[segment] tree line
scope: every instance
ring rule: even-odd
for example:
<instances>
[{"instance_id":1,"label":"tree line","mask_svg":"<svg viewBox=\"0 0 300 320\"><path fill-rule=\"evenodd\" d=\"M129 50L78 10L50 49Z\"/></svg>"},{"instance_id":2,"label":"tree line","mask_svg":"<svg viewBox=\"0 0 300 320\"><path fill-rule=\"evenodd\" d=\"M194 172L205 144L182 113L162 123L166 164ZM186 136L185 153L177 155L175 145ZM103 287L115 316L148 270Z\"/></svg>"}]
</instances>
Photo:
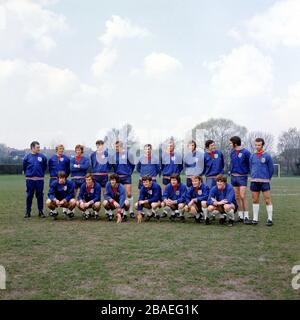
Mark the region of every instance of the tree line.
<instances>
[{"instance_id":1,"label":"tree line","mask_svg":"<svg viewBox=\"0 0 300 320\"><path fill-rule=\"evenodd\" d=\"M286 131L282 132L278 137L277 150L274 149L274 145L275 137L271 133L263 131L250 131L244 126L239 125L229 119L219 118L202 122L198 124L192 129L191 138L196 140L201 148L205 140L210 139L214 140L218 149L222 151L225 156L226 162L225 166L228 171L230 162L228 143L231 137L236 135L241 137L243 144L250 152L254 152L254 146L253 142L256 137L262 137L266 143L266 149L273 156L274 162L280 164L281 168L281 173L285 175L300 175L300 131L296 128L290 128ZM20 169L15 169L21 165L23 157L29 150L20 150L7 147L4 143L0 143L0 173L20 173ZM131 124L126 124L120 128L113 128L107 131L104 140L109 148L113 148L115 139L118 138L122 140L126 139L128 149L132 148L138 144L138 138ZM48 157L55 153L54 145L50 148L45 148L41 151ZM183 138L174 136L173 139L183 146ZM160 144L159 149L163 148L163 143L166 143L171 137L168 137ZM74 150L67 150L64 152L68 155L74 154ZM202 141L198 142L197 135L201 131ZM85 153L88 154L92 152L92 148L85 148Z\"/></svg>"}]
</instances>

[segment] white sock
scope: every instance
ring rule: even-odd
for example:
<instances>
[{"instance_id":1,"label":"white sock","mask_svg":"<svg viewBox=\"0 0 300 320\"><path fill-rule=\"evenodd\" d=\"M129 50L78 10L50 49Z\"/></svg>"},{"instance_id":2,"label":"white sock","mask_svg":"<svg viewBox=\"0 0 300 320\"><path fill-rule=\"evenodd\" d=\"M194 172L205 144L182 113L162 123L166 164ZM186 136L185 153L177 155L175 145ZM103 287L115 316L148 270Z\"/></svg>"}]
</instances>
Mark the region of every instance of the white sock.
<instances>
[{"instance_id":1,"label":"white sock","mask_svg":"<svg viewBox=\"0 0 300 320\"><path fill-rule=\"evenodd\" d=\"M245 218L249 219L249 212L248 211L244 211L244 220Z\"/></svg>"},{"instance_id":2,"label":"white sock","mask_svg":"<svg viewBox=\"0 0 300 320\"><path fill-rule=\"evenodd\" d=\"M171 210L171 208L167 206L163 208L163 212L164 211L167 213L165 214L169 214Z\"/></svg>"},{"instance_id":3,"label":"white sock","mask_svg":"<svg viewBox=\"0 0 300 320\"><path fill-rule=\"evenodd\" d=\"M183 209L180 209L178 210L179 214L180 217L184 215L183 213Z\"/></svg>"},{"instance_id":4,"label":"white sock","mask_svg":"<svg viewBox=\"0 0 300 320\"><path fill-rule=\"evenodd\" d=\"M112 210L106 210L106 213L110 216L114 215L113 214Z\"/></svg>"},{"instance_id":5,"label":"white sock","mask_svg":"<svg viewBox=\"0 0 300 320\"><path fill-rule=\"evenodd\" d=\"M238 211L238 215L240 219L243 219L244 218L243 211Z\"/></svg>"},{"instance_id":6,"label":"white sock","mask_svg":"<svg viewBox=\"0 0 300 320\"><path fill-rule=\"evenodd\" d=\"M261 205L258 204L253 204L253 220L258 221L259 210L259 206Z\"/></svg>"},{"instance_id":7,"label":"white sock","mask_svg":"<svg viewBox=\"0 0 300 320\"><path fill-rule=\"evenodd\" d=\"M204 215L204 219L206 219L208 214L208 209L206 208L202 208L202 211Z\"/></svg>"},{"instance_id":8,"label":"white sock","mask_svg":"<svg viewBox=\"0 0 300 320\"><path fill-rule=\"evenodd\" d=\"M98 212L96 211L93 212L95 213L93 214L98 215Z\"/></svg>"},{"instance_id":9,"label":"white sock","mask_svg":"<svg viewBox=\"0 0 300 320\"><path fill-rule=\"evenodd\" d=\"M229 219L232 220L234 220L234 211L232 208L227 214Z\"/></svg>"},{"instance_id":10,"label":"white sock","mask_svg":"<svg viewBox=\"0 0 300 320\"><path fill-rule=\"evenodd\" d=\"M273 209L273 205L271 204L272 205L267 205L266 207L268 216L268 220L272 221Z\"/></svg>"},{"instance_id":11,"label":"white sock","mask_svg":"<svg viewBox=\"0 0 300 320\"><path fill-rule=\"evenodd\" d=\"M129 201L130 208L129 209L130 212L133 212L133 197L125 199Z\"/></svg>"}]
</instances>

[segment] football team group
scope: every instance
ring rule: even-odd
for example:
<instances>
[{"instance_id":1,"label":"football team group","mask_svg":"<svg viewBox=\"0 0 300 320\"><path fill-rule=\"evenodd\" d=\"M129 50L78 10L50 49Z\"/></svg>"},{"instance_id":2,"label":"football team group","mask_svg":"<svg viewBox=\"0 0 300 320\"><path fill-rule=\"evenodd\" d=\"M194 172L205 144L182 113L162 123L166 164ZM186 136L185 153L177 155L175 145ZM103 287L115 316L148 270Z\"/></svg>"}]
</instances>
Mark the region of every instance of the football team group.
<instances>
[{"instance_id":1,"label":"football team group","mask_svg":"<svg viewBox=\"0 0 300 320\"><path fill-rule=\"evenodd\" d=\"M208 225L214 220L219 220L219 223L233 226L237 221L249 225L257 225L259 220L259 199L262 192L268 216L266 226L273 226L273 208L270 196L270 181L274 171L274 167L271 155L264 150L265 142L262 138L255 138L255 152L251 154L247 149L242 146L240 137L234 136L229 140L230 156L230 171L231 183L227 182L227 177L224 173L224 157L222 152L216 148L213 140L206 140L205 145L205 151L198 150L196 142L192 140L188 144L188 150L185 154L175 151L175 141L171 139L165 149L158 156L152 149L152 145L147 143L144 147L144 152L135 163L134 156L124 146L123 141L115 141L114 150L108 150L102 140L96 141L97 150L88 157L84 155L84 146L76 145L74 155L70 158L64 154L64 145L57 145L56 152L49 160L40 151L40 145L37 141L33 141L30 146L31 152L24 157L23 164L23 170L26 177L26 211L25 218L31 217L32 202L35 193L40 217L44 219L44 178L47 167L50 175L48 198L46 202L51 217L57 220L58 208L62 208L62 212L67 218L73 219L76 206L80 211L84 219L94 218L99 219L101 203L105 211L105 216L108 221L112 221L116 218L117 223L125 221L130 217L140 223L154 218L159 222L161 218L168 217L172 222L177 220L184 222L187 214L197 222L203 222ZM132 174L135 169L140 175L138 187L139 191L139 196L134 206L132 188ZM250 176L250 190L252 194L252 202L253 216L250 220L248 208L247 195L248 176ZM186 185L181 181L181 175L184 171L186 178ZM162 187L157 183L157 176L162 176Z\"/></svg>"}]
</instances>

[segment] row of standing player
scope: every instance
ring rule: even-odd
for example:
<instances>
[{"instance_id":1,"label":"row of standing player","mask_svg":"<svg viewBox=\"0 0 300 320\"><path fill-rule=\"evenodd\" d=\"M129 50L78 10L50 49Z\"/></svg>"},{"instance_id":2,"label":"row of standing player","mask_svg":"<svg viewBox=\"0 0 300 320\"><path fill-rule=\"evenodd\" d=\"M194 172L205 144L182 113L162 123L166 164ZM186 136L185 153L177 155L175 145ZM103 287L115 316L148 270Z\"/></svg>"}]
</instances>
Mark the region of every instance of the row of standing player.
<instances>
[{"instance_id":1,"label":"row of standing player","mask_svg":"<svg viewBox=\"0 0 300 320\"><path fill-rule=\"evenodd\" d=\"M272 215L273 209L270 197L270 181L273 174L273 164L271 156L264 149L264 140L260 138L255 139L255 148L256 152L251 155L249 151L241 146L241 139L235 136L230 139L231 153L231 176L237 202L239 219L247 223L258 224L259 196L262 191L266 203L268 215L268 225L272 225ZM162 160L158 161L152 153L151 145L145 145L145 154L141 156L137 165L137 170L142 177L146 175L151 177L154 182L158 174L162 174L162 187L163 191L169 183L172 174L179 175L185 167L187 186L191 186L193 176L205 175L208 188L215 186L217 176L224 173L224 158L221 150L216 150L214 141L210 140L206 141L204 153L197 150L195 140L189 143L189 152L183 157L175 151L175 142L171 140L168 146L168 150L162 154ZM48 163L50 175L50 183L57 180L57 171L65 171L67 175L71 172L71 178L75 185L75 191L84 183L84 178L89 167L89 159L83 155L83 146L77 145L75 149L76 155L70 159L63 154L63 146L59 145L56 154L47 161L46 157L40 153L40 147L38 142L32 142L31 147L31 153L25 156L23 163L23 169L26 176L27 197L26 204L26 217L30 217L32 200L35 191L38 202L39 216L43 216L43 198L44 176ZM115 145L116 153L114 163L110 163L107 150L103 150L104 141L96 141L97 149L91 156L92 170L93 177L104 189L108 180L108 174L111 169L119 176L121 184L125 187L130 214L134 217L131 176L135 166L132 162L130 153L123 149L123 142L117 141ZM252 193L253 205L253 221L249 220L246 196L248 177L250 172L250 189ZM140 178L139 188L142 183Z\"/></svg>"}]
</instances>

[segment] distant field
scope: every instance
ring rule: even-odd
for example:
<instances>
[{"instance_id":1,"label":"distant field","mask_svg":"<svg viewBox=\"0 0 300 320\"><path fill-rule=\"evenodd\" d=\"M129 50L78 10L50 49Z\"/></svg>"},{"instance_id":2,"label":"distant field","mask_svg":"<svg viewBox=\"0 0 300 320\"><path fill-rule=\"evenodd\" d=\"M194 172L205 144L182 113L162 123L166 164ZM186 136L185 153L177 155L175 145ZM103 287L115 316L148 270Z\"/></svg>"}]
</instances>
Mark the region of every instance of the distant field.
<instances>
[{"instance_id":1,"label":"distant field","mask_svg":"<svg viewBox=\"0 0 300 320\"><path fill-rule=\"evenodd\" d=\"M266 216L265 208L262 207L259 226L236 225L232 228L215 224L209 225L197 224L190 220L185 223L172 223L165 219L158 223L153 221L138 225L132 220L121 225L105 221L102 213L100 221L83 221L78 211L73 221L65 220L61 215L56 222L48 217L42 220L37 217L36 204L34 199L33 217L29 220L23 219L25 202L25 185L23 176L0 176L0 264L6 268L7 278L7 290L0 290L0 299L300 299L300 290L294 290L291 285L292 277L291 270L294 265L300 265L300 178L275 178L272 183L272 193L274 209L274 225L271 229L265 226ZM137 198L137 187L133 196Z\"/></svg>"}]
</instances>

